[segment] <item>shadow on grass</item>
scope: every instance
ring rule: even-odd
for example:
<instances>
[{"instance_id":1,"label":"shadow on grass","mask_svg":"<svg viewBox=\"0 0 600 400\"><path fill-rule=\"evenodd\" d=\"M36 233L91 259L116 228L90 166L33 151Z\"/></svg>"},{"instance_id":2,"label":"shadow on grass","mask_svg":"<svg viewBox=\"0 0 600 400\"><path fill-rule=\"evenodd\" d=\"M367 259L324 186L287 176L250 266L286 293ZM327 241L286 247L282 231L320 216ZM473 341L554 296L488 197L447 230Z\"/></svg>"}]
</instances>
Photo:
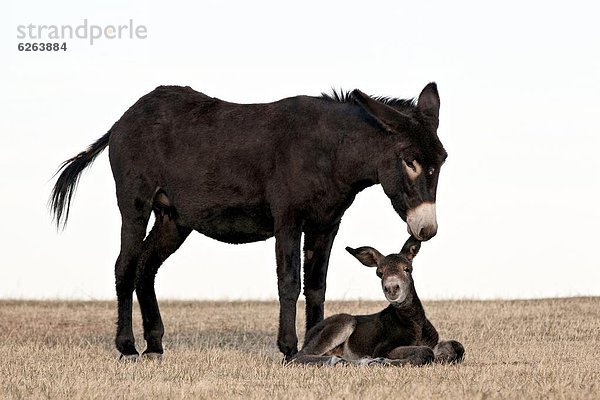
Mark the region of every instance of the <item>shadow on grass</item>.
<instances>
[{"instance_id":1,"label":"shadow on grass","mask_svg":"<svg viewBox=\"0 0 600 400\"><path fill-rule=\"evenodd\" d=\"M276 350L276 336L273 332L261 331L237 331L204 330L195 332L179 332L165 335L164 344L166 348L176 350L189 350L220 349L264 354L266 352L270 353Z\"/></svg>"}]
</instances>

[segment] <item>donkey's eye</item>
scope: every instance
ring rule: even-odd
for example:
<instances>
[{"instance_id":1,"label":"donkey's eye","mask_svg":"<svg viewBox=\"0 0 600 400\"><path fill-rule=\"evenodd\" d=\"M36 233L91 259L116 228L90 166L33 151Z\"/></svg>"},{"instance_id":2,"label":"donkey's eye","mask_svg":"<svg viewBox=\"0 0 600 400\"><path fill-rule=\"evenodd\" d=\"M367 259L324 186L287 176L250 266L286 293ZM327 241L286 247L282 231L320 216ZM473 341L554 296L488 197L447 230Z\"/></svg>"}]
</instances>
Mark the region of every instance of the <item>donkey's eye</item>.
<instances>
[{"instance_id":1,"label":"donkey's eye","mask_svg":"<svg viewBox=\"0 0 600 400\"><path fill-rule=\"evenodd\" d=\"M428 175L433 175L433 174L435 170L435 168L431 167L428 171Z\"/></svg>"},{"instance_id":2,"label":"donkey's eye","mask_svg":"<svg viewBox=\"0 0 600 400\"><path fill-rule=\"evenodd\" d=\"M415 182L416 179L420 176L423 171L422 167L417 160L414 159L410 161L405 161L403 158L402 162L404 167L404 171L407 177L411 182Z\"/></svg>"}]
</instances>

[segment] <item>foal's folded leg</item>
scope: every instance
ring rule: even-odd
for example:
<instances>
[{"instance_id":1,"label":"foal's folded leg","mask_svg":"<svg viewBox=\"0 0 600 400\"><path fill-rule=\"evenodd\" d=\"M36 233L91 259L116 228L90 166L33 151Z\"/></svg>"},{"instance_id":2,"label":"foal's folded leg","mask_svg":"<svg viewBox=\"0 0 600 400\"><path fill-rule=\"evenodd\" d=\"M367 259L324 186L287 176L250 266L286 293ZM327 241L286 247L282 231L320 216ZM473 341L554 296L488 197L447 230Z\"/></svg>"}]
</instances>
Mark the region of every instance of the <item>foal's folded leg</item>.
<instances>
[{"instance_id":1,"label":"foal's folded leg","mask_svg":"<svg viewBox=\"0 0 600 400\"><path fill-rule=\"evenodd\" d=\"M327 319L318 324L307 332L306 340L301 350L289 360L293 363L297 363L319 365L334 365L340 363L348 363L345 359L327 354L345 342L353 332L356 325L356 320L353 316L346 314L338 314Z\"/></svg>"},{"instance_id":2,"label":"foal's folded leg","mask_svg":"<svg viewBox=\"0 0 600 400\"><path fill-rule=\"evenodd\" d=\"M395 348L389 352L386 358L382 359L381 364L394 365L398 366L403 365L423 365L428 364L434 361L434 353L432 349L426 346L402 346Z\"/></svg>"},{"instance_id":3,"label":"foal's folded leg","mask_svg":"<svg viewBox=\"0 0 600 400\"><path fill-rule=\"evenodd\" d=\"M316 355L320 356L326 354L345 342L354 331L356 324L356 320L353 316L346 314L337 314L321 322L308 332L306 340L300 352L306 355Z\"/></svg>"},{"instance_id":4,"label":"foal's folded leg","mask_svg":"<svg viewBox=\"0 0 600 400\"><path fill-rule=\"evenodd\" d=\"M288 364L305 364L321 366L331 366L339 364L342 365L349 364L345 359L335 356L327 356L311 355L303 354L300 352L290 360Z\"/></svg>"},{"instance_id":5,"label":"foal's folded leg","mask_svg":"<svg viewBox=\"0 0 600 400\"><path fill-rule=\"evenodd\" d=\"M465 350L462 344L457 341L453 340L447 341L441 341L435 346L433 350L435 357L435 362L444 363L457 363L463 360Z\"/></svg>"}]
</instances>

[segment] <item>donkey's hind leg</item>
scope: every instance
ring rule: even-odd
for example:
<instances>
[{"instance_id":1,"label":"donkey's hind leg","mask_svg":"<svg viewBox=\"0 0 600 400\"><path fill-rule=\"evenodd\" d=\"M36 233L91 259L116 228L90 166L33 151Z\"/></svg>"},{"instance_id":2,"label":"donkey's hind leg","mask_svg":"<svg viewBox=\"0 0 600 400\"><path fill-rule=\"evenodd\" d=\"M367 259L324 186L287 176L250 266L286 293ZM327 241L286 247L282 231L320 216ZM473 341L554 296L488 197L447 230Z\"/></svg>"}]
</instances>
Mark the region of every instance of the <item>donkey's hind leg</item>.
<instances>
[{"instance_id":1,"label":"donkey's hind leg","mask_svg":"<svg viewBox=\"0 0 600 400\"><path fill-rule=\"evenodd\" d=\"M447 341L441 341L435 346L433 350L435 357L435 362L444 363L457 363L462 361L464 356L465 351L463 345L457 341L453 340Z\"/></svg>"},{"instance_id":2,"label":"donkey's hind leg","mask_svg":"<svg viewBox=\"0 0 600 400\"><path fill-rule=\"evenodd\" d=\"M142 315L144 335L147 345L144 355L153 358L160 358L163 352L162 341L164 329L154 289L155 277L160 266L171 254L177 250L192 230L177 225L174 219L161 213L156 213L156 222L144 242L136 273L136 291Z\"/></svg>"},{"instance_id":3,"label":"donkey's hind leg","mask_svg":"<svg viewBox=\"0 0 600 400\"><path fill-rule=\"evenodd\" d=\"M117 330L115 340L116 347L121 354L121 359L132 360L137 359L138 353L135 347L135 342L132 327L132 306L136 266L140 255L148 221L151 211L150 206L136 208L133 201L129 202L120 201L120 206L122 218L121 237L121 249L115 265L115 278L118 306Z\"/></svg>"},{"instance_id":4,"label":"donkey's hind leg","mask_svg":"<svg viewBox=\"0 0 600 400\"><path fill-rule=\"evenodd\" d=\"M356 318L347 314L338 314L328 318L315 326L307 333L303 347L291 360L291 362L304 364L325 365L333 365L340 362L347 363L345 359L332 355L325 355L331 352L339 346L344 344L353 332L356 326Z\"/></svg>"}]
</instances>

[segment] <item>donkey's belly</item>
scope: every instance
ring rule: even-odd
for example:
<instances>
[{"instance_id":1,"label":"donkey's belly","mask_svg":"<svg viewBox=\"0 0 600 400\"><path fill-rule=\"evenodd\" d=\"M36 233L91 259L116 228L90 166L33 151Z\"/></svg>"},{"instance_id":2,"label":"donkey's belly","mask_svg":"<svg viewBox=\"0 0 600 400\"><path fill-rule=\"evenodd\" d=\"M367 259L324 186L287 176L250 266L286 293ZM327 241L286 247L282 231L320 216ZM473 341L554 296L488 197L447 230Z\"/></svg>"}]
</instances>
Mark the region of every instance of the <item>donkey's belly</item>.
<instances>
[{"instance_id":1,"label":"donkey's belly","mask_svg":"<svg viewBox=\"0 0 600 400\"><path fill-rule=\"evenodd\" d=\"M205 210L202 215L189 225L197 231L207 236L219 241L236 244L247 243L265 240L273 236L273 219L268 208L260 205L256 206L238 207L222 207L217 209Z\"/></svg>"}]
</instances>

